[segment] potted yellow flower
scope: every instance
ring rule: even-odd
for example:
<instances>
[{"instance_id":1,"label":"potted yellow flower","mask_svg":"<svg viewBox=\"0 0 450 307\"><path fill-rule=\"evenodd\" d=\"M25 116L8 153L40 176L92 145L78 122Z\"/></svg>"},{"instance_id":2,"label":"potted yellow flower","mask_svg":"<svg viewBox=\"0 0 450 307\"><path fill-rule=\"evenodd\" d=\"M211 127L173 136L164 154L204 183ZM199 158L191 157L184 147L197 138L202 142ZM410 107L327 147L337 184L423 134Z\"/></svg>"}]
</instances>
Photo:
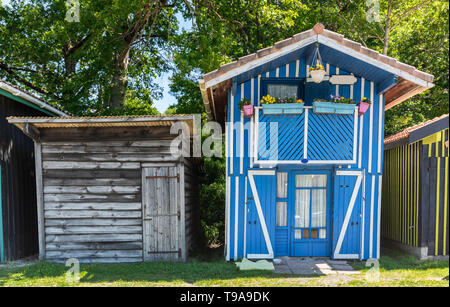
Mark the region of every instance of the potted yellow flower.
<instances>
[{"instance_id":1,"label":"potted yellow flower","mask_svg":"<svg viewBox=\"0 0 450 307\"><path fill-rule=\"evenodd\" d=\"M326 72L323 65L319 64L316 64L316 66L310 68L310 74L312 79L315 83L319 83L322 82L326 74Z\"/></svg>"},{"instance_id":2,"label":"potted yellow flower","mask_svg":"<svg viewBox=\"0 0 450 307\"><path fill-rule=\"evenodd\" d=\"M266 115L289 114L302 114L304 109L304 104L302 99L296 99L291 97L281 98L276 98L269 95L262 97L261 104L263 109L263 113Z\"/></svg>"}]
</instances>

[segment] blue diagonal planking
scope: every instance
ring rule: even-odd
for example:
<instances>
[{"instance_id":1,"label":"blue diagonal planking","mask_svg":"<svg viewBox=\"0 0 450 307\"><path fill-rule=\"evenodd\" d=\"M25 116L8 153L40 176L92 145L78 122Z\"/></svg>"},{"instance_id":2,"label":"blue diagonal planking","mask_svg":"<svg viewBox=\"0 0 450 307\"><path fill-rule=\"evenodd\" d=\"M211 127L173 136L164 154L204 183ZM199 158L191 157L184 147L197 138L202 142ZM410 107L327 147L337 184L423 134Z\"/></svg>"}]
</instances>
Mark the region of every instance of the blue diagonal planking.
<instances>
[{"instance_id":1,"label":"blue diagonal planking","mask_svg":"<svg viewBox=\"0 0 450 307\"><path fill-rule=\"evenodd\" d=\"M295 160L301 160L303 156L304 120L304 115L264 115L262 110L259 117L260 121L258 135L259 133L258 144L258 160ZM278 131L271 131L270 126L271 123L276 123L278 126ZM274 148L278 142L278 156L275 155L277 148Z\"/></svg>"},{"instance_id":2,"label":"blue diagonal planking","mask_svg":"<svg viewBox=\"0 0 450 307\"><path fill-rule=\"evenodd\" d=\"M352 160L353 156L353 137L354 119L353 115L321 114L320 115L310 111L308 135L308 160Z\"/></svg>"}]
</instances>

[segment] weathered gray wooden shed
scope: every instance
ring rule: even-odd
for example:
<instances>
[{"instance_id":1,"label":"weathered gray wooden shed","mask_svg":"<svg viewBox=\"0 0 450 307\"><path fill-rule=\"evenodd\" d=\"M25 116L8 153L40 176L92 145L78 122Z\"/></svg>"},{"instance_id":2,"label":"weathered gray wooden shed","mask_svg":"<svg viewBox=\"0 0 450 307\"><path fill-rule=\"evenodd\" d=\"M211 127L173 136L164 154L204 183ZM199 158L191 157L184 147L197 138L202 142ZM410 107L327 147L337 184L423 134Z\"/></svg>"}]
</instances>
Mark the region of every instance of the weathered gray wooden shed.
<instances>
[{"instance_id":1,"label":"weathered gray wooden shed","mask_svg":"<svg viewBox=\"0 0 450 307\"><path fill-rule=\"evenodd\" d=\"M92 118L73 117L61 118L24 118L12 117L7 119L35 141L39 242L40 259L63 262L70 258L76 258L81 262L132 262L162 260L186 260L189 248L193 242L196 226L197 184L196 161L181 155L181 136L170 133L172 124L182 121L192 130L192 117L187 115L170 116L100 117Z\"/></svg>"}]
</instances>

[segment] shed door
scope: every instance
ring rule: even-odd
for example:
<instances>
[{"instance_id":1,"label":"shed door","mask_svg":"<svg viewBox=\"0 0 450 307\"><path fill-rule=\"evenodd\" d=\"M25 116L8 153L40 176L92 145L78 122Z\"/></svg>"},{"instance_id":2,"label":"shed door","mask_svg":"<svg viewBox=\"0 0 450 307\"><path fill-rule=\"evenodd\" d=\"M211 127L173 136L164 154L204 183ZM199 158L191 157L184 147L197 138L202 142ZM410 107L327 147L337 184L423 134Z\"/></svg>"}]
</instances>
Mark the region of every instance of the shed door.
<instances>
[{"instance_id":1,"label":"shed door","mask_svg":"<svg viewBox=\"0 0 450 307\"><path fill-rule=\"evenodd\" d=\"M143 192L143 222L144 236L143 240L144 246L144 261L167 260L181 260L181 253L179 237L180 214L179 201L179 180L178 169L174 166L169 167L155 167L142 169Z\"/></svg>"}]
</instances>

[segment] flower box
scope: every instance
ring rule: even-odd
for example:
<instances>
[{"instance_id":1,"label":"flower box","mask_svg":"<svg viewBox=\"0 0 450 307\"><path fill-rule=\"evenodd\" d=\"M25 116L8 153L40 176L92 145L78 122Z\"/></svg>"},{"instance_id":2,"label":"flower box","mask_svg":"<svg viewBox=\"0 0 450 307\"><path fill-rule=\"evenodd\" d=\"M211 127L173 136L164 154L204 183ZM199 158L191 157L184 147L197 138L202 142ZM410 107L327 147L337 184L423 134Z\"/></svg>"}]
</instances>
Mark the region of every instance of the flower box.
<instances>
[{"instance_id":1,"label":"flower box","mask_svg":"<svg viewBox=\"0 0 450 307\"><path fill-rule=\"evenodd\" d=\"M244 105L243 108L244 117L247 118L251 118L253 116L254 112L254 106L252 105Z\"/></svg>"},{"instance_id":2,"label":"flower box","mask_svg":"<svg viewBox=\"0 0 450 307\"><path fill-rule=\"evenodd\" d=\"M262 104L262 107L264 115L268 115L287 114L302 114L304 110L304 103L287 103L283 104L277 103L279 104Z\"/></svg>"},{"instance_id":3,"label":"flower box","mask_svg":"<svg viewBox=\"0 0 450 307\"><path fill-rule=\"evenodd\" d=\"M358 106L359 116L363 115L369 108L370 107L370 103L362 102L362 101L358 103Z\"/></svg>"},{"instance_id":4,"label":"flower box","mask_svg":"<svg viewBox=\"0 0 450 307\"><path fill-rule=\"evenodd\" d=\"M313 104L313 111L316 113L321 113L340 114L347 115L352 114L354 113L356 104L335 103L333 102L324 102L314 101Z\"/></svg>"}]
</instances>

